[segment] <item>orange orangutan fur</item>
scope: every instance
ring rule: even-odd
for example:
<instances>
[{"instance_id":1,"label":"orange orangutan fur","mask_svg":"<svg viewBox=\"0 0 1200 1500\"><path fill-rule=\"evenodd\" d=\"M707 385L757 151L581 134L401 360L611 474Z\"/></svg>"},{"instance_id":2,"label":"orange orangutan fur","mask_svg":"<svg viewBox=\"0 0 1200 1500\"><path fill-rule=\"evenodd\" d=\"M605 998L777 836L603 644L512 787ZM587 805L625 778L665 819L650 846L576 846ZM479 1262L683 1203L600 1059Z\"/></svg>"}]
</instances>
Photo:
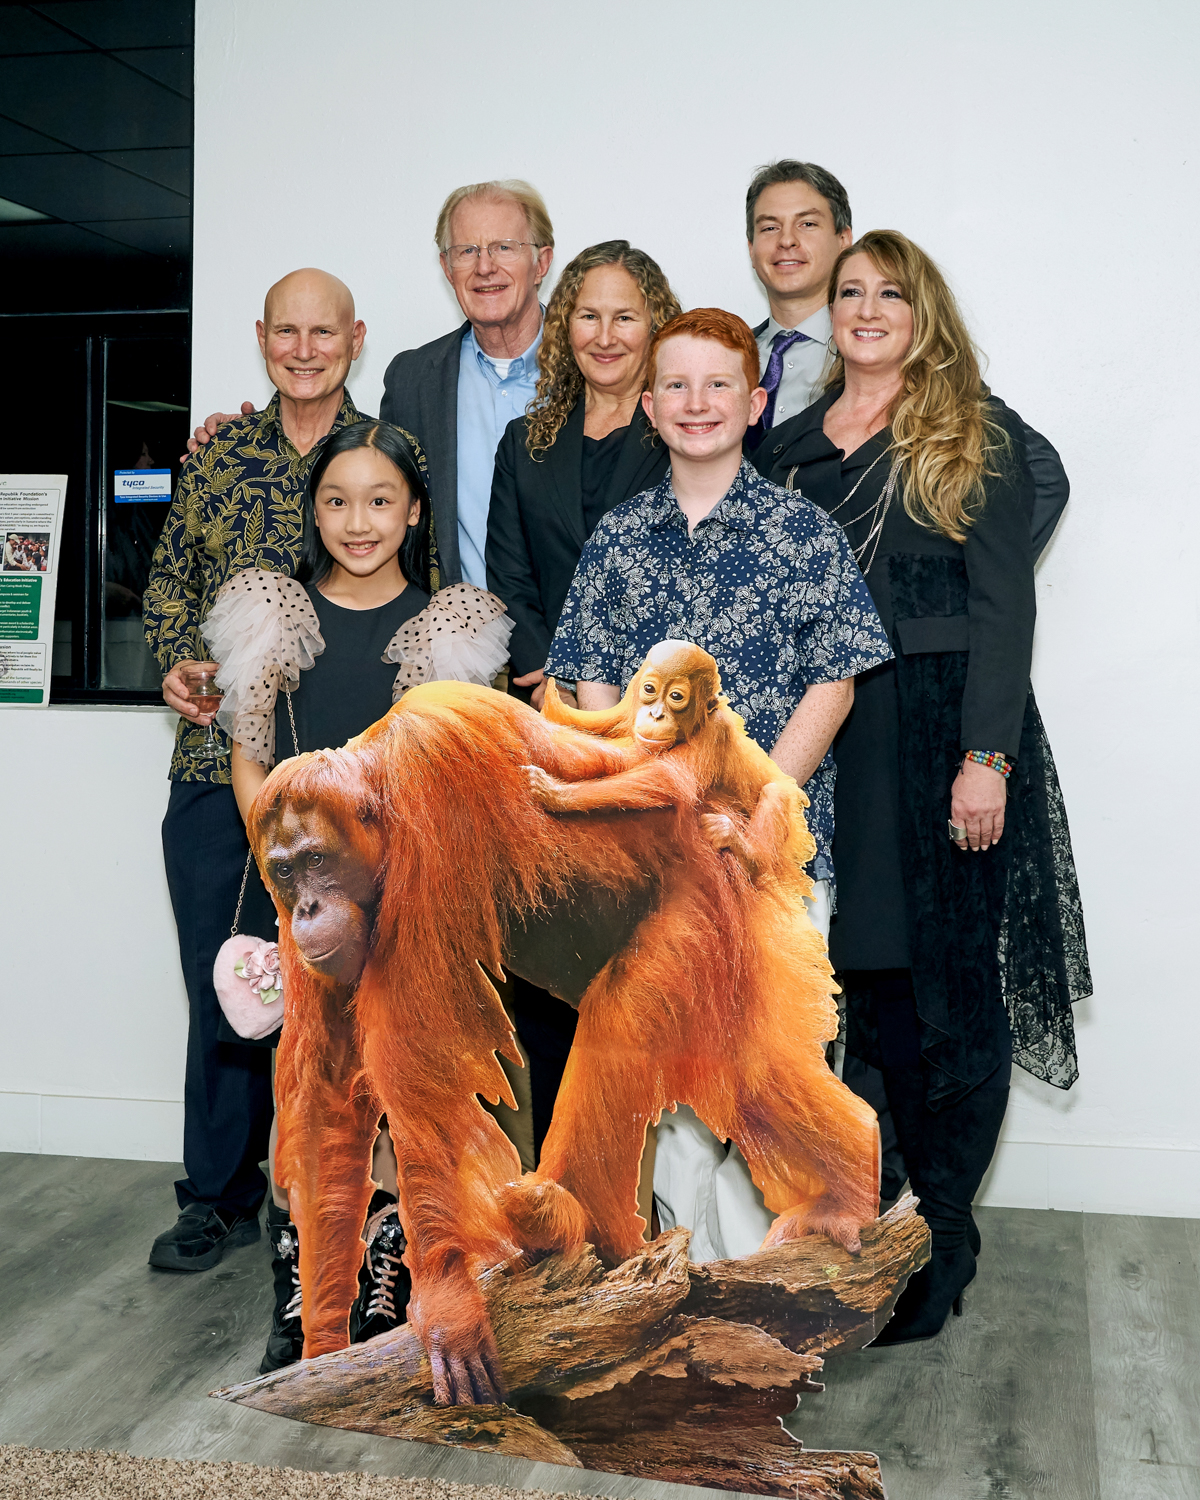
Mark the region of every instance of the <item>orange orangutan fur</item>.
<instances>
[{"instance_id":1,"label":"orange orangutan fur","mask_svg":"<svg viewBox=\"0 0 1200 1500\"><path fill-rule=\"evenodd\" d=\"M413 688L387 716L342 750L304 755L280 765L265 782L250 816L250 840L270 886L273 843L284 825L301 827L374 873L378 902L369 950L357 986L323 978L301 956L276 889L287 1014L277 1060L278 1140L276 1170L299 1230L306 1356L344 1347L362 1253L371 1150L380 1115L386 1111L398 1163L400 1207L414 1289L408 1317L430 1353L439 1401L494 1399L502 1387L478 1272L515 1255L592 1241L613 1260L637 1251L644 1226L635 1209L645 1125L676 1101L689 1103L719 1136L737 1140L777 1220L773 1238L824 1230L851 1244L877 1210L878 1149L874 1115L829 1072L822 1051L836 1024L828 959L802 903L808 885L799 865L812 848L795 789L770 811L776 831L753 859L744 855L762 787L787 782L723 706L714 729L721 751L696 741L656 755L657 802L578 814L549 812L529 784L532 765L560 784L598 786L648 759L613 722L604 732L557 723L508 696L458 683ZM522 1178L517 1153L478 1099L514 1103L496 1053L517 1060L510 1024L485 970L499 975L514 945L514 923L567 899L584 912L607 892L614 911L646 911L630 934L616 940L580 1002L580 1025L538 1174ZM726 818L741 857L718 851L715 818Z\"/></svg>"}]
</instances>

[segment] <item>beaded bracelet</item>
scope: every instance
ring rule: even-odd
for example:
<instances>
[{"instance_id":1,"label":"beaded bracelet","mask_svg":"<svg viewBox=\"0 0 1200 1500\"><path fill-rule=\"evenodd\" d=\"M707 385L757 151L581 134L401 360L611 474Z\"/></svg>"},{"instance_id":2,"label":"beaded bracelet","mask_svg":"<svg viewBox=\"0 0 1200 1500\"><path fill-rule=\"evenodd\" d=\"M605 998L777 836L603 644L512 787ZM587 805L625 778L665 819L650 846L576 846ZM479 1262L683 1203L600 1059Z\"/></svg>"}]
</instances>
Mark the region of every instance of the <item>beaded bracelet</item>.
<instances>
[{"instance_id":1,"label":"beaded bracelet","mask_svg":"<svg viewBox=\"0 0 1200 1500\"><path fill-rule=\"evenodd\" d=\"M964 760L968 759L999 772L1006 780L1010 777L1013 767L1012 763L1000 752L987 752L975 750L965 752Z\"/></svg>"}]
</instances>

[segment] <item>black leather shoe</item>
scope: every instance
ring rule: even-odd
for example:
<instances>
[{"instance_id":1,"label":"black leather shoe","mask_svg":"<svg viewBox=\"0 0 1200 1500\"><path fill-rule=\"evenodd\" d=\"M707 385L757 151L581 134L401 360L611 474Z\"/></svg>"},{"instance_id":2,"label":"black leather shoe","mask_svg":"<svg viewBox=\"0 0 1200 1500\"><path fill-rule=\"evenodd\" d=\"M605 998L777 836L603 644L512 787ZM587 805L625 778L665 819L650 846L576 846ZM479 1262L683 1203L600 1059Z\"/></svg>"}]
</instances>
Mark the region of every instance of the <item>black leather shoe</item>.
<instances>
[{"instance_id":1,"label":"black leather shoe","mask_svg":"<svg viewBox=\"0 0 1200 1500\"><path fill-rule=\"evenodd\" d=\"M377 1190L370 1203L364 1236L367 1248L359 1278L359 1294L351 1310L349 1327L351 1343L356 1344L393 1329L405 1322L407 1305L411 1290L411 1277L401 1258L406 1247L406 1240L397 1213L396 1200L382 1190Z\"/></svg>"},{"instance_id":2,"label":"black leather shoe","mask_svg":"<svg viewBox=\"0 0 1200 1500\"><path fill-rule=\"evenodd\" d=\"M229 1212L219 1213L210 1205L194 1202L183 1209L175 1225L155 1239L149 1257L149 1265L163 1269L192 1272L209 1269L218 1263L226 1250L258 1240L261 1232L257 1215L247 1216Z\"/></svg>"},{"instance_id":3,"label":"black leather shoe","mask_svg":"<svg viewBox=\"0 0 1200 1500\"><path fill-rule=\"evenodd\" d=\"M267 1227L273 1253L272 1266L276 1300L268 1342L259 1369L261 1375L295 1363L301 1359L303 1350L302 1303L298 1257L298 1233L286 1210L278 1209L272 1201L267 1208Z\"/></svg>"}]
</instances>

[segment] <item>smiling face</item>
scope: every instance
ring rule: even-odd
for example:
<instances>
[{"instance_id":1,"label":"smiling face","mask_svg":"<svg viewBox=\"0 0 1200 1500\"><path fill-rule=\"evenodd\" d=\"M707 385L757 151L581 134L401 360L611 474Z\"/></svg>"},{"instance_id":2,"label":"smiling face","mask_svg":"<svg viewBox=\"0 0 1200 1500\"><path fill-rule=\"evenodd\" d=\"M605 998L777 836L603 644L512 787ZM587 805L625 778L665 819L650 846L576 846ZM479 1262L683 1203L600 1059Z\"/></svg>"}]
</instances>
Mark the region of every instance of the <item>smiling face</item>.
<instances>
[{"instance_id":1,"label":"smiling face","mask_svg":"<svg viewBox=\"0 0 1200 1500\"><path fill-rule=\"evenodd\" d=\"M593 268L584 276L569 324L570 346L587 385L613 395L636 395L643 381L652 328L650 311L636 280L623 266L612 264Z\"/></svg>"},{"instance_id":2,"label":"smiling face","mask_svg":"<svg viewBox=\"0 0 1200 1500\"><path fill-rule=\"evenodd\" d=\"M760 416L767 397L762 387L750 387L742 354L711 339L682 335L663 339L658 348L653 389L643 394L644 410L672 454L691 461L716 461L740 451L746 428Z\"/></svg>"},{"instance_id":3,"label":"smiling face","mask_svg":"<svg viewBox=\"0 0 1200 1500\"><path fill-rule=\"evenodd\" d=\"M912 345L914 328L912 309L898 284L882 273L866 253L850 256L841 268L831 309L834 342L848 367L879 375L898 374Z\"/></svg>"},{"instance_id":4,"label":"smiling face","mask_svg":"<svg viewBox=\"0 0 1200 1500\"><path fill-rule=\"evenodd\" d=\"M263 319L256 324L259 343L270 379L283 396L296 401L320 401L341 391L352 363L360 355L365 335L365 323L355 319L353 301L348 289L336 278L318 270L301 270L284 278L267 293Z\"/></svg>"},{"instance_id":5,"label":"smiling face","mask_svg":"<svg viewBox=\"0 0 1200 1500\"><path fill-rule=\"evenodd\" d=\"M382 452L365 446L339 454L328 463L314 498L315 520L323 543L337 567L356 578L367 578L390 566L398 567L397 556L409 527L418 523L421 506L398 469Z\"/></svg>"},{"instance_id":6,"label":"smiling face","mask_svg":"<svg viewBox=\"0 0 1200 1500\"><path fill-rule=\"evenodd\" d=\"M749 246L752 266L771 297L773 311L778 305L783 311L789 303L820 305L824 300L830 274L839 252L853 241L850 228L835 233L833 211L824 196L806 183L798 181L770 185L760 194L754 209L754 237Z\"/></svg>"},{"instance_id":7,"label":"smiling face","mask_svg":"<svg viewBox=\"0 0 1200 1500\"><path fill-rule=\"evenodd\" d=\"M532 233L523 207L513 200L480 198L463 201L455 210L450 221L450 242L452 246L477 245L480 253L465 267L456 266L444 251L441 256L442 267L455 292L462 311L475 327L498 327L518 324L536 309L538 288L548 271L553 255L552 247L524 244L515 260L502 264L488 254L486 246L500 241L529 242Z\"/></svg>"}]
</instances>

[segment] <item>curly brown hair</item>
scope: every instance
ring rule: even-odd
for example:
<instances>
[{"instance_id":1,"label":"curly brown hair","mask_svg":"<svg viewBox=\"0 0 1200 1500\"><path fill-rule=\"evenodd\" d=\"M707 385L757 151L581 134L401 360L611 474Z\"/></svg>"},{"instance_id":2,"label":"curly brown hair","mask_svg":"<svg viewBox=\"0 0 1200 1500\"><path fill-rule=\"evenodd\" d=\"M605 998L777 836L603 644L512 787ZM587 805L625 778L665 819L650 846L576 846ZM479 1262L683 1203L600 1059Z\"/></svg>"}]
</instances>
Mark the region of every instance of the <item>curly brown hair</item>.
<instances>
[{"instance_id":1,"label":"curly brown hair","mask_svg":"<svg viewBox=\"0 0 1200 1500\"><path fill-rule=\"evenodd\" d=\"M650 312L652 333L681 312L681 307L659 265L643 251L632 247L627 240L613 240L586 248L565 267L548 304L538 360L539 374L534 400L528 405L526 446L532 458L550 449L583 391L585 382L570 345L570 322L587 272L603 266L620 265L634 278Z\"/></svg>"}]
</instances>

